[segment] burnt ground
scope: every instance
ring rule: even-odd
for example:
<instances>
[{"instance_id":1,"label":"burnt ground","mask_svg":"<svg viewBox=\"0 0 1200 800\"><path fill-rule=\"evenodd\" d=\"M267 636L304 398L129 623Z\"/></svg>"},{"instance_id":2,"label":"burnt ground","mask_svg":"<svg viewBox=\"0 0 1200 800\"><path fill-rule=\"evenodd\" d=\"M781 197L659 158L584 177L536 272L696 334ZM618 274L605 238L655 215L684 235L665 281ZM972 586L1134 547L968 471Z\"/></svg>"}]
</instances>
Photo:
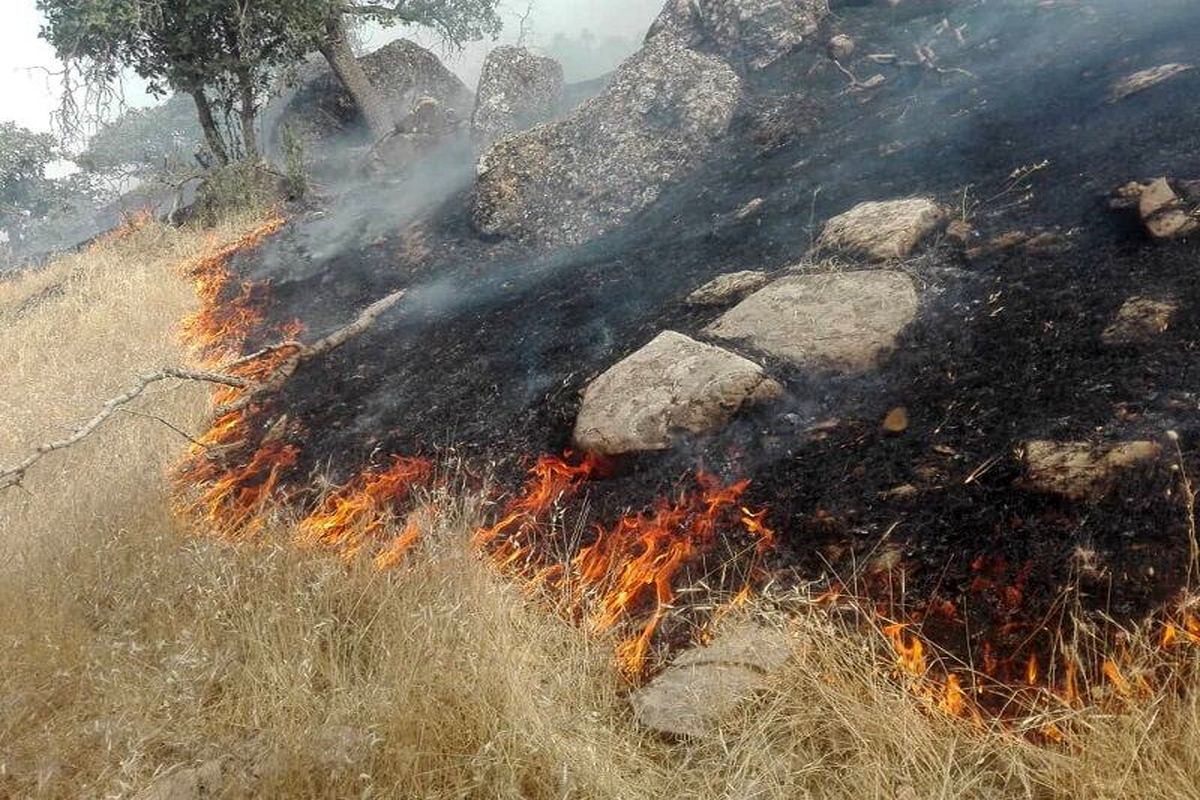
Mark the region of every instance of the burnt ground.
<instances>
[{"instance_id":1,"label":"burnt ground","mask_svg":"<svg viewBox=\"0 0 1200 800\"><path fill-rule=\"evenodd\" d=\"M1167 467L1132 478L1102 503L1070 503L1026 489L1013 450L1027 437L1117 441L1179 432L1190 470L1199 476L1200 275L1196 243L1158 244L1105 206L1108 192L1131 179L1198 176L1200 70L1115 104L1107 101L1112 82L1139 69L1194 58L1200 36L1200 7L1183 0L1162 0L1150 14L1141 3L1091 2L968 4L947 16L952 28L964 25L965 41L935 29L942 17L897 20L872 7L846 9L826 27L858 39L857 55L845 63L862 81L878 72L888 79L878 90L846 94L847 80L820 52L803 52L755 77L734 130L709 162L622 229L575 250L545 254L511 242L484 242L472 233L466 212L471 161L455 151L402 178L345 191L320 210L301 214L274 240L236 264L248 277L271 281L274 319L301 318L314 336L351 318L358 307L396 288L409 287L411 296L367 333L321 363L305 366L280 402L304 430L297 482L318 471L340 480L390 453L436 455L451 450L496 468L514 487L529 457L567 448L581 388L593 377L667 327L694 335L714 314L683 307L681 298L713 276L740 268L782 269L802 259L824 219L864 200L930 193L952 206L971 203L980 241L1007 230L1051 231L1058 237L1052 249L1014 248L971 260L945 242L907 266L924 288L922 313L893 357L869 377L850 379L777 370L790 389L787 401L741 419L720 435L687 442L671 453L629 460L613 478L589 486L593 515L606 520L670 491L698 467L753 480L749 501L766 506L779 537L775 568L804 580L842 581L868 592L895 593L894 586L855 577L885 539L904 559L905 607L930 619L937 642L978 663L984 642L1015 664L1056 644L1060 621L1073 609L1137 621L1180 592L1187 563L1186 521ZM1099 337L1126 297L1173 294L1184 308L1171 330L1147 344L1106 348ZM907 61L918 43L932 45L942 68L874 64L866 54L895 53ZM913 423L901 436L883 436L878 421L897 404L907 406ZM1014 168L1049 161L1028 182L1029 191L1002 192ZM734 211L758 196L766 201L759 216L738 223ZM883 497L901 483L918 487L907 500ZM832 418L841 424L815 433L814 425Z\"/></svg>"}]
</instances>

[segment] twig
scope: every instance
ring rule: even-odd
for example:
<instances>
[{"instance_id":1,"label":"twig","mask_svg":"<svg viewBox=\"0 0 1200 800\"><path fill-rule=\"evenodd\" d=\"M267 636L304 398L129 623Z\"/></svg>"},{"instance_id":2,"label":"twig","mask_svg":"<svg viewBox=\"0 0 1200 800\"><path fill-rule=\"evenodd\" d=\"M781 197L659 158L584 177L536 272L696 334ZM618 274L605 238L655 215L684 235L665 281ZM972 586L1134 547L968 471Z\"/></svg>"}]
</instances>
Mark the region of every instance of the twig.
<instances>
[{"instance_id":1,"label":"twig","mask_svg":"<svg viewBox=\"0 0 1200 800\"><path fill-rule=\"evenodd\" d=\"M166 380L175 379L217 384L245 390L238 400L217 410L217 417L245 409L265 394L278 391L304 362L323 355L339 347L371 327L380 315L400 301L406 294L402 289L368 305L353 322L310 345L295 341L289 341L269 346L225 365L222 372L200 371L169 367L139 376L134 384L123 393L107 401L98 413L66 438L38 446L25 460L11 467L0 469L0 491L20 485L27 471L51 453L71 447L87 437L129 403L141 396L150 385ZM294 348L296 352L291 355L258 384L227 373L227 371L281 350ZM160 419L193 442L192 437Z\"/></svg>"},{"instance_id":2,"label":"twig","mask_svg":"<svg viewBox=\"0 0 1200 800\"><path fill-rule=\"evenodd\" d=\"M92 434L97 428L119 411L121 407L140 397L150 385L166 380L175 379L219 384L244 389L249 385L241 378L214 372L204 372L169 367L139 376L135 383L123 393L107 401L99 412L69 436L61 440L40 445L23 461L12 467L0 469L0 491L20 484L28 470L50 454L70 447Z\"/></svg>"}]
</instances>

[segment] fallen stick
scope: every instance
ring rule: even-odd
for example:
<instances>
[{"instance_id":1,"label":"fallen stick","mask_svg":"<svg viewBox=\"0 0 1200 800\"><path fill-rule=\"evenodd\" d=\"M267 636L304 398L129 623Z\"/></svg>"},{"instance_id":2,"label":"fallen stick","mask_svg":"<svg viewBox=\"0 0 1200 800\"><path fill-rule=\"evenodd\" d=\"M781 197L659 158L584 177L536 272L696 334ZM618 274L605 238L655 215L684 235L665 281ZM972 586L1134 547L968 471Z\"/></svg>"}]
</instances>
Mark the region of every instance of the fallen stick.
<instances>
[{"instance_id":1,"label":"fallen stick","mask_svg":"<svg viewBox=\"0 0 1200 800\"><path fill-rule=\"evenodd\" d=\"M364 332L374 324L378 317L401 300L407 294L403 289L384 297L365 308L354 321L310 345L294 343L296 351L280 364L274 371L258 384L252 387L236 400L217 409L215 414L218 418L244 410L263 396L279 391L303 363L326 354ZM273 352L281 348L268 348L265 352Z\"/></svg>"},{"instance_id":2,"label":"fallen stick","mask_svg":"<svg viewBox=\"0 0 1200 800\"><path fill-rule=\"evenodd\" d=\"M0 491L20 484L27 471L48 455L72 446L87 437L125 405L140 397L152 384L166 380L176 379L211 383L246 389L248 382L238 377L214 372L195 371L169 367L154 372L141 375L134 384L123 393L107 401L99 412L69 436L61 440L40 445L23 461L12 467L0 469Z\"/></svg>"},{"instance_id":3,"label":"fallen stick","mask_svg":"<svg viewBox=\"0 0 1200 800\"><path fill-rule=\"evenodd\" d=\"M23 461L12 467L0 469L0 491L19 485L29 470L49 454L71 447L87 437L129 403L137 399L154 383L172 379L211 383L246 390L234 403L216 409L217 418L244 409L266 394L278 391L304 362L328 353L370 328L380 315L400 301L406 293L401 289L366 307L354 321L310 345L291 341L273 345L236 360L225 366L226 370L242 366L266 355L294 347L296 351L259 383L252 384L245 379L224 372L200 371L169 367L139 376L134 384L123 393L107 401L96 415L65 439L40 445Z\"/></svg>"}]
</instances>

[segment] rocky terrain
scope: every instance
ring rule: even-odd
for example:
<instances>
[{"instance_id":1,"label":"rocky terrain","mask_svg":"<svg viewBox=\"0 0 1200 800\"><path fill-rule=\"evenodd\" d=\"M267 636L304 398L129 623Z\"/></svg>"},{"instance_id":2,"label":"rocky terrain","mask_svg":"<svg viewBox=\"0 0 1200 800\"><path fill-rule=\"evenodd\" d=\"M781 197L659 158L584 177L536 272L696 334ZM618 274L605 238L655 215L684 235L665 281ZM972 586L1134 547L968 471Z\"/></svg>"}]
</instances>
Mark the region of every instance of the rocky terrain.
<instances>
[{"instance_id":1,"label":"rocky terrain","mask_svg":"<svg viewBox=\"0 0 1200 800\"><path fill-rule=\"evenodd\" d=\"M619 456L610 478L587 484L593 514L604 520L670 494L697 469L751 482L748 500L768 508L777 543L769 566L774 579L867 597L888 619L920 624L937 647L1002 683L1034 670L1059 687L1072 620L1133 622L1171 612L1187 581L1190 544L1180 474L1195 474L1200 293L1195 265L1197 123L1190 105L1200 74L1191 68L1200 13L1191 2L1165 0L1149 13L1119 0L811 3L717 0L668 4L638 52L590 99L567 111L554 66L517 51L498 54L472 116L478 136L453 135L293 219L274 239L234 263L242 276L270 286L269 318L280 324L299 318L314 337L350 320L361 306L400 288L409 294L366 335L318 363L306 364L255 424L263 436L286 436L299 453L286 479L302 487L318 472L339 482L392 456L459 454L515 483L531 457L578 448Z\"/></svg>"}]
</instances>

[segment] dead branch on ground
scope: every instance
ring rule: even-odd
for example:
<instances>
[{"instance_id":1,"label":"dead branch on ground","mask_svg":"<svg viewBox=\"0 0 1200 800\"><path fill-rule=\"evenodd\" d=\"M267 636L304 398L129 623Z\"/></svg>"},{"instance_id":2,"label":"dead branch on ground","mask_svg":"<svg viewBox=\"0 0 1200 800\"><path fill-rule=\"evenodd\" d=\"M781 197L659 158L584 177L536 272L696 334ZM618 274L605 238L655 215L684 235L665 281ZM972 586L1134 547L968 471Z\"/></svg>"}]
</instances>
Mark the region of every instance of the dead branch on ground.
<instances>
[{"instance_id":1,"label":"dead branch on ground","mask_svg":"<svg viewBox=\"0 0 1200 800\"><path fill-rule=\"evenodd\" d=\"M265 395L279 391L303 363L331 352L370 328L381 314L398 303L406 293L401 289L366 307L354 321L310 345L295 341L274 344L229 363L220 371L201 371L170 367L143 374L123 393L107 401L98 413L66 438L38 446L26 459L11 467L0 468L0 491L19 485L29 470L49 454L71 447L89 436L105 422L143 394L153 384L170 379L218 384L243 390L243 394L234 402L216 410L216 416L221 417L247 408ZM255 384L228 372L263 357L287 349L296 350L259 382Z\"/></svg>"}]
</instances>

